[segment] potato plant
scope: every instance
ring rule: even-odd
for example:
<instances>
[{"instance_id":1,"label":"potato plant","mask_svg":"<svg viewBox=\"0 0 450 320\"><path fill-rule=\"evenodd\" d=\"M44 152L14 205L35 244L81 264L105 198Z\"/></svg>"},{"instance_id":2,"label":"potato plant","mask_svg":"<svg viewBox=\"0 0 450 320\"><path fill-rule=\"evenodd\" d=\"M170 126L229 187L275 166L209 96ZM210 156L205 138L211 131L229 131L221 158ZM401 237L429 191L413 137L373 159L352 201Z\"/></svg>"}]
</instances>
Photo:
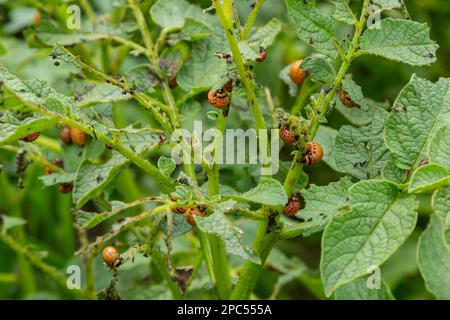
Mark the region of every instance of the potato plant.
<instances>
[{"instance_id":1,"label":"potato plant","mask_svg":"<svg viewBox=\"0 0 450 320\"><path fill-rule=\"evenodd\" d=\"M11 297L94 299L201 299L300 298L339 299L450 298L450 78L429 81L421 74L437 60L438 44L431 39L429 25L416 21L410 4L403 0L263 1L225 0L199 1L189 0L45 1L21 0L0 2L3 19L0 44L0 216L0 296ZM370 98L366 93L384 89L365 86L367 70L376 70L382 86L396 81L390 73L406 66L417 67L408 69L410 79L386 101ZM228 149L228 129L240 130L258 142L257 149ZM227 143L225 158L243 155L244 163L217 162ZM410 288L405 276L417 275L411 288L417 295L403 293L399 284ZM301 296L284 289L300 283ZM195 131L200 122L203 135L185 135ZM204 138L207 130L217 134L212 141ZM181 145L181 162L173 156ZM364 60L372 62L363 69Z\"/></svg>"}]
</instances>

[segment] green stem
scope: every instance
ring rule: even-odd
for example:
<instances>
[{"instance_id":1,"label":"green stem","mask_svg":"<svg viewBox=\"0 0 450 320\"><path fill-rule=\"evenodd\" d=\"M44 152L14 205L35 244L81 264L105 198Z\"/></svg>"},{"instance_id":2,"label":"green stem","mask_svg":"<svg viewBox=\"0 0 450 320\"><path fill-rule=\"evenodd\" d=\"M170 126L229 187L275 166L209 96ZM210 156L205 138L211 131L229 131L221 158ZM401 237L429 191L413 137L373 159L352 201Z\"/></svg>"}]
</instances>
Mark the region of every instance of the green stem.
<instances>
[{"instance_id":1,"label":"green stem","mask_svg":"<svg viewBox=\"0 0 450 320\"><path fill-rule=\"evenodd\" d=\"M215 277L213 260L212 259L211 251L208 240L206 234L199 229L197 229L198 231L198 236L200 243L201 249L202 249L205 260L205 262L210 279L212 283L216 283Z\"/></svg>"},{"instance_id":2,"label":"green stem","mask_svg":"<svg viewBox=\"0 0 450 320\"><path fill-rule=\"evenodd\" d=\"M215 235L211 234L207 236L210 244L210 246L216 283L216 288L220 299L227 299L230 297L231 289L231 283L227 257L223 240L219 237Z\"/></svg>"},{"instance_id":3,"label":"green stem","mask_svg":"<svg viewBox=\"0 0 450 320\"><path fill-rule=\"evenodd\" d=\"M5 233L0 233L0 240L4 242L9 247L18 254L24 257L27 261L47 275L50 278L59 284L63 288L67 290L66 277L62 274L54 267L44 262L39 255L35 255L28 250L27 247L20 244L16 240ZM77 293L86 298L90 299L92 297L87 291L83 290L73 290L74 293Z\"/></svg>"},{"instance_id":4,"label":"green stem","mask_svg":"<svg viewBox=\"0 0 450 320\"><path fill-rule=\"evenodd\" d=\"M235 36L233 25L232 21L228 20L223 10L219 0L213 0L213 3L220 21L221 21L223 27L232 53L235 64L241 80L245 88L246 93L255 121L256 129L259 133L259 129L266 129L266 125L261 111L258 104L257 99L255 92L253 83L251 79L251 72L247 70L247 68L241 55L237 40Z\"/></svg>"},{"instance_id":5,"label":"green stem","mask_svg":"<svg viewBox=\"0 0 450 320\"><path fill-rule=\"evenodd\" d=\"M265 0L257 0L253 9L250 13L250 14L246 22L243 33L241 39L242 40L246 40L248 37L253 24L259 11L263 4Z\"/></svg>"}]
</instances>

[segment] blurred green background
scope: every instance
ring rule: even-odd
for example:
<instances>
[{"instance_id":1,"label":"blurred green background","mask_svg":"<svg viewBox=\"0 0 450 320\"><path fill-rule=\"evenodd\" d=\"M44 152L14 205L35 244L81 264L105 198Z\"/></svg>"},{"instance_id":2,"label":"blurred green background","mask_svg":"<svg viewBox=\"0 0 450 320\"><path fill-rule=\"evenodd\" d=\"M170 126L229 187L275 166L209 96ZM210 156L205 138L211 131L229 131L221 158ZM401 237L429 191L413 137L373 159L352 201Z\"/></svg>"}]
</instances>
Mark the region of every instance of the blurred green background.
<instances>
[{"instance_id":1,"label":"blurred green background","mask_svg":"<svg viewBox=\"0 0 450 320\"><path fill-rule=\"evenodd\" d=\"M0 150L0 159L3 169L0 175L0 214L22 217L28 222L16 236L47 252L46 261L61 269L74 261L73 253L79 246L70 211L71 203L70 196L61 194L54 188L44 188L38 178L42 173L42 167L32 163L23 175L24 188L19 188L15 165L15 154ZM450 77L450 1L434 0L407 0L406 5L413 20L426 23L431 27L431 38L440 45L437 62L430 67L415 68L370 56L358 58L350 70L356 82L362 86L364 94L372 100L393 102L398 93L414 73L433 81L441 77ZM68 66L55 67L48 56L50 48L30 48L27 42L28 29L33 27L36 8L54 6L50 11L55 17L61 9L52 1L47 1L0 0L0 63L5 64L11 71L24 79L44 79L61 92L67 93L68 89L64 80L74 69ZM300 271L305 267L317 270L320 256L320 234L312 237L280 242L269 261L267 270L258 284L256 292L259 298L270 298L275 286L282 286L275 298L282 299L321 298L321 293L315 293L317 276L314 272L304 277ZM268 51L268 59L255 67L257 82L269 88L280 106L291 106L295 100L288 93L288 88L278 77L280 70L297 58L304 57L311 53L310 49L296 38L294 30L289 26L284 1L267 0L259 14L256 24L262 24L275 17L284 22L282 32ZM21 298L69 298L67 294L0 242L0 298L12 299ZM397 299L430 298L419 275L415 257L415 246L420 229L416 231L397 253L386 262L382 269L382 277L390 286ZM110 191L119 199L130 200L157 192L149 179L134 169L127 169L115 179ZM121 277L122 289L126 298L168 298L167 291L160 285L153 285L150 293L136 285L148 271L146 263L138 264L139 270L124 271ZM238 191L245 191L255 182L249 168L226 168L232 173L224 175L222 183L233 184ZM340 176L322 164L308 170L310 182L321 185L337 180ZM97 287L102 288L106 286L111 276L97 257L96 264ZM113 1L90 1L97 14L111 13ZM428 199L424 196L419 219L419 229L426 226L429 212ZM141 109L131 104L126 118L130 123L145 116ZM337 128L349 122L334 110L329 119L330 126ZM248 14L252 1L237 1L239 12L244 20ZM131 175L139 188L131 187L126 192L117 186L127 182L125 175ZM175 245L183 260L189 250L186 238ZM242 228L249 231L246 236L250 242L254 229L254 224L242 224ZM210 0L190 1L206 8L210 6ZM292 273L281 271L278 263L287 259L286 266ZM321 10L333 12L333 6L322 1ZM57 139L57 129L45 133L48 137ZM130 57L123 63L128 66L137 63L136 59ZM283 272L292 278L284 284L280 279ZM99 58L97 53L91 57L98 65ZM344 36L348 31L343 25L340 31ZM204 106L206 102L203 96L198 99ZM358 1L352 1L353 7L358 8ZM102 233L101 229L96 231L91 236ZM158 276L152 274L153 279L157 282ZM131 240L123 236L123 242ZM88 48L96 53L96 48ZM196 297L203 298L200 292Z\"/></svg>"}]
</instances>

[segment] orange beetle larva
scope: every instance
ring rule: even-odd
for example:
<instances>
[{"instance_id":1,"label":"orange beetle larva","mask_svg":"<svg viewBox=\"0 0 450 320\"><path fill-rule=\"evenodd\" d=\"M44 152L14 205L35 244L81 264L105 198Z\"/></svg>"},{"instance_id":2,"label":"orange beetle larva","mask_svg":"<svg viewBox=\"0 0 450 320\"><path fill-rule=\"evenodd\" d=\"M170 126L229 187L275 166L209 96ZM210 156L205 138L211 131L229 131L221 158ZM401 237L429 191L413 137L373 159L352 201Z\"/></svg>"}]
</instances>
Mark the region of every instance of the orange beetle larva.
<instances>
[{"instance_id":1,"label":"orange beetle larva","mask_svg":"<svg viewBox=\"0 0 450 320\"><path fill-rule=\"evenodd\" d=\"M360 108L360 106L352 100L349 96L348 92L344 90L341 88L339 93L339 97L343 105L344 104L346 107L351 108Z\"/></svg>"}]
</instances>

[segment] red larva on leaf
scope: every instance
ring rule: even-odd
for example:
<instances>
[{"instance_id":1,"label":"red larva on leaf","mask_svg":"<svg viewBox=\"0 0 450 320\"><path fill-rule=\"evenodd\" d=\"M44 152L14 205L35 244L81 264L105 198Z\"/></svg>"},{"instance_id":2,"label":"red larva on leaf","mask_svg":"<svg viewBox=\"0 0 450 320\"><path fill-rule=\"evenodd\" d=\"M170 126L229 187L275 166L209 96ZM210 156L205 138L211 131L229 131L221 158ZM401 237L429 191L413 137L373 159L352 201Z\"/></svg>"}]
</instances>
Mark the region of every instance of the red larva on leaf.
<instances>
[{"instance_id":1,"label":"red larva on leaf","mask_svg":"<svg viewBox=\"0 0 450 320\"><path fill-rule=\"evenodd\" d=\"M58 186L58 190L62 193L70 193L73 189L73 183L63 183Z\"/></svg>"},{"instance_id":2,"label":"red larva on leaf","mask_svg":"<svg viewBox=\"0 0 450 320\"><path fill-rule=\"evenodd\" d=\"M323 156L323 150L320 144L316 142L312 141L307 143L306 147L307 147L306 153L303 158L303 163L310 165L317 163L321 161Z\"/></svg>"},{"instance_id":3,"label":"red larva on leaf","mask_svg":"<svg viewBox=\"0 0 450 320\"><path fill-rule=\"evenodd\" d=\"M349 96L348 92L344 90L341 88L339 93L339 97L343 105L344 104L346 107L351 108L360 108L360 106L352 100Z\"/></svg>"},{"instance_id":4,"label":"red larva on leaf","mask_svg":"<svg viewBox=\"0 0 450 320\"><path fill-rule=\"evenodd\" d=\"M297 194L293 194L289 199L289 200L284 209L284 213L289 216L293 216L301 209L301 205L299 197Z\"/></svg>"},{"instance_id":5,"label":"red larva on leaf","mask_svg":"<svg viewBox=\"0 0 450 320\"><path fill-rule=\"evenodd\" d=\"M20 139L25 142L32 142L36 140L40 135L40 132L35 132L31 134L26 136L24 138Z\"/></svg>"},{"instance_id":6,"label":"red larva on leaf","mask_svg":"<svg viewBox=\"0 0 450 320\"><path fill-rule=\"evenodd\" d=\"M296 143L296 139L294 133L292 133L289 129L285 127L281 127L279 131L280 138L287 144L294 144Z\"/></svg>"}]
</instances>

